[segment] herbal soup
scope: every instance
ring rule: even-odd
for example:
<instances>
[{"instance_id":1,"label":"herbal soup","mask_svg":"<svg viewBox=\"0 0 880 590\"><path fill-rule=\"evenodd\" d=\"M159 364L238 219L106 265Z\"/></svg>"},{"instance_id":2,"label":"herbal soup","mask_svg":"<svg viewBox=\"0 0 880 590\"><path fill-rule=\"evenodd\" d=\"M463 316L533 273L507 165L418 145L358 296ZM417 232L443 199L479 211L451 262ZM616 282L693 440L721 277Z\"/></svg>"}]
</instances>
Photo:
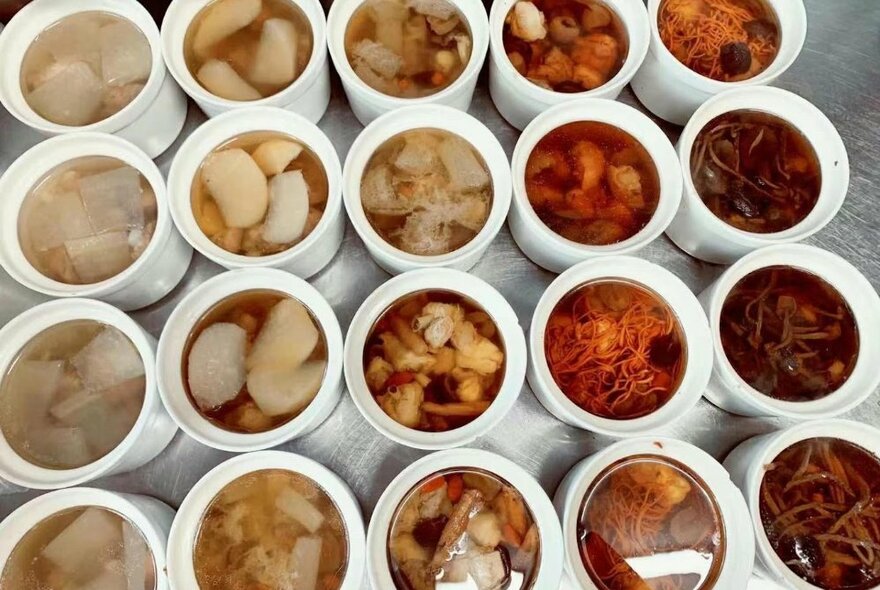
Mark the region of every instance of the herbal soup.
<instances>
[{"instance_id":1,"label":"herbal soup","mask_svg":"<svg viewBox=\"0 0 880 590\"><path fill-rule=\"evenodd\" d=\"M698 194L710 211L726 223L738 229L754 233L772 233L787 230L801 222L814 208L818 200L822 183L820 165L816 152L803 134L782 118L758 111L740 110L723 114L710 121L697 135L691 153L691 176Z\"/></svg>"},{"instance_id":2,"label":"herbal soup","mask_svg":"<svg viewBox=\"0 0 880 590\"><path fill-rule=\"evenodd\" d=\"M241 135L217 147L204 159L192 183L191 204L194 217L201 231L213 242L228 252L253 257L273 255L289 249L303 241L320 222L328 200L329 182L323 164L313 151L291 137L281 133L255 132Z\"/></svg>"},{"instance_id":3,"label":"herbal soup","mask_svg":"<svg viewBox=\"0 0 880 590\"><path fill-rule=\"evenodd\" d=\"M653 292L637 284L616 280L601 280L588 283L573 290L560 300L551 313L544 334L546 360L552 377L565 396L583 410L599 417L624 420L638 418L654 412L665 405L677 391L686 366L686 344L679 320L669 305Z\"/></svg>"},{"instance_id":4,"label":"herbal soup","mask_svg":"<svg viewBox=\"0 0 880 590\"><path fill-rule=\"evenodd\" d=\"M508 58L515 69L532 83L555 92L576 93L595 89L607 83L620 71L628 53L628 37L620 18L607 4L598 0L533 0L515 2L506 18L503 31L503 46Z\"/></svg>"},{"instance_id":5,"label":"herbal soup","mask_svg":"<svg viewBox=\"0 0 880 590\"><path fill-rule=\"evenodd\" d=\"M184 57L189 71L203 88L218 97L234 101L253 101L274 95L292 84L306 68L313 50L313 33L305 13L291 0L213 0L200 10L189 26L184 42Z\"/></svg>"},{"instance_id":6,"label":"herbal soup","mask_svg":"<svg viewBox=\"0 0 880 590\"><path fill-rule=\"evenodd\" d=\"M418 484L404 499L393 516L388 541L388 553L392 578L398 590L442 590L446 588L465 588L469 590L525 590L532 587L538 574L541 547L538 526L522 495L507 482L488 472L469 468L457 468L438 473Z\"/></svg>"},{"instance_id":7,"label":"herbal soup","mask_svg":"<svg viewBox=\"0 0 880 590\"><path fill-rule=\"evenodd\" d=\"M93 284L112 278L130 267L145 251L155 231L158 211L155 193L146 178L135 168L115 158L100 156L90 156L71 160L54 168L29 191L22 204L18 217L18 239L23 254L33 268L48 278L67 284Z\"/></svg>"},{"instance_id":8,"label":"herbal soup","mask_svg":"<svg viewBox=\"0 0 880 590\"><path fill-rule=\"evenodd\" d=\"M345 33L345 50L348 60L356 75L367 85L383 94L404 98L418 98L433 95L457 80L471 59L472 40L466 19L454 4L446 0L366 0L352 15Z\"/></svg>"},{"instance_id":9,"label":"herbal soup","mask_svg":"<svg viewBox=\"0 0 880 590\"><path fill-rule=\"evenodd\" d=\"M367 384L376 401L387 415L403 426L429 432L447 431L468 424L486 411L499 393L505 370L505 355L502 338L492 318L474 302L458 294L447 291L422 291L397 300L376 322L364 347L364 367Z\"/></svg>"},{"instance_id":10,"label":"herbal soup","mask_svg":"<svg viewBox=\"0 0 880 590\"><path fill-rule=\"evenodd\" d=\"M117 513L102 507L88 506L62 510L41 521L28 531L16 545L7 561L0 579L0 590L60 590L64 589L101 590L153 590L158 583L154 558L141 531L133 524Z\"/></svg>"},{"instance_id":11,"label":"herbal soup","mask_svg":"<svg viewBox=\"0 0 880 590\"><path fill-rule=\"evenodd\" d=\"M525 180L526 191L530 204L541 221L552 231L569 240L587 245L605 245L618 243L634 236L648 224L657 208L660 195L660 183L656 166L646 149L630 134L614 126L599 122L582 121L565 124L549 132L534 147L526 163Z\"/></svg>"},{"instance_id":12,"label":"herbal soup","mask_svg":"<svg viewBox=\"0 0 880 590\"><path fill-rule=\"evenodd\" d=\"M273 469L248 473L225 486L213 499L203 515L193 550L193 565L200 590L336 590L341 587L349 558L347 533L339 509L324 489L308 477L291 471Z\"/></svg>"},{"instance_id":13,"label":"herbal soup","mask_svg":"<svg viewBox=\"0 0 880 590\"><path fill-rule=\"evenodd\" d=\"M660 456L647 455L626 458L608 467L597 476L584 498L578 525L579 546L583 564L590 578L601 590L708 590L714 587L723 564L726 540L722 518L714 497L703 482L682 465Z\"/></svg>"},{"instance_id":14,"label":"herbal soup","mask_svg":"<svg viewBox=\"0 0 880 590\"><path fill-rule=\"evenodd\" d=\"M755 389L763 394L782 401L797 402L818 400L838 390L850 376L858 359L859 335L854 316L846 301L834 287L816 275L793 267L773 266L753 271L738 282L725 299L720 316L721 342L725 355L739 376Z\"/></svg>"},{"instance_id":15,"label":"herbal soup","mask_svg":"<svg viewBox=\"0 0 880 590\"><path fill-rule=\"evenodd\" d=\"M196 409L213 424L233 432L258 433L274 429L290 421L303 412L316 396L322 384L326 369L328 356L324 335L310 311L299 301L283 293L265 290L252 290L236 294L219 301L200 318L191 332L182 357L182 376L187 393Z\"/></svg>"},{"instance_id":16,"label":"herbal soup","mask_svg":"<svg viewBox=\"0 0 880 590\"><path fill-rule=\"evenodd\" d=\"M28 105L40 116L53 123L69 126L86 126L103 120L122 110L141 93L152 70L152 52L148 41L143 32L127 19L108 12L88 11L64 17L41 32L30 45L22 61L20 76L21 91Z\"/></svg>"},{"instance_id":17,"label":"herbal soup","mask_svg":"<svg viewBox=\"0 0 880 590\"><path fill-rule=\"evenodd\" d=\"M662 42L677 60L698 74L718 81L735 82L753 78L767 69L777 56L780 45L780 31L777 16L766 0L663 0L658 13L658 26Z\"/></svg>"},{"instance_id":18,"label":"herbal soup","mask_svg":"<svg viewBox=\"0 0 880 590\"><path fill-rule=\"evenodd\" d=\"M60 323L37 334L19 351L0 383L0 430L7 443L25 461L44 468L61 470L79 468L97 461L116 448L129 433L140 415L146 392L145 368L142 358L128 337L114 327L92 320L76 320Z\"/></svg>"},{"instance_id":19,"label":"herbal soup","mask_svg":"<svg viewBox=\"0 0 880 590\"><path fill-rule=\"evenodd\" d=\"M493 190L491 177L486 163L473 146L461 137L440 129L418 129L401 133L384 142L369 159L361 181L361 202L369 223L382 239L396 248L410 254L428 256L448 254L468 244L483 229L491 210Z\"/></svg>"}]
</instances>

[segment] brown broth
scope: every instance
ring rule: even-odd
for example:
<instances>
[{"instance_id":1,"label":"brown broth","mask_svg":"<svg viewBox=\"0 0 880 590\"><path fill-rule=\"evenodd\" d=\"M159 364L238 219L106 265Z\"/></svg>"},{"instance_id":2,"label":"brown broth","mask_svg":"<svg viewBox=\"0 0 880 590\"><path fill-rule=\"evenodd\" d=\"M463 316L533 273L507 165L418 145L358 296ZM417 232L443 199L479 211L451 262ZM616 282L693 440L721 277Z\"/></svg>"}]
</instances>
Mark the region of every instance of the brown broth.
<instances>
[{"instance_id":1,"label":"brown broth","mask_svg":"<svg viewBox=\"0 0 880 590\"><path fill-rule=\"evenodd\" d=\"M533 587L538 573L541 551L538 524L521 494L507 482L490 472L469 468L453 468L436 473L416 485L403 500L392 518L388 541L388 555L391 573L397 590L432 590L452 585L480 590L525 590ZM482 576L474 576L474 571L482 572Z\"/></svg>"},{"instance_id":2,"label":"brown broth","mask_svg":"<svg viewBox=\"0 0 880 590\"><path fill-rule=\"evenodd\" d=\"M660 456L645 455L626 458L608 467L598 475L584 497L578 525L578 535L582 562L591 579L601 590L708 590L714 586L722 567L726 544L726 536L719 507L705 483L684 466ZM664 575L642 578L636 570L639 558L651 558L651 571L660 570Z\"/></svg>"},{"instance_id":3,"label":"brown broth","mask_svg":"<svg viewBox=\"0 0 880 590\"><path fill-rule=\"evenodd\" d=\"M368 386L376 401L391 418L404 426L430 432L443 432L464 426L479 417L494 402L503 381L506 360L503 340L491 316L474 302L458 294L448 291L431 290L407 295L390 306L375 323L364 348L363 365Z\"/></svg>"},{"instance_id":4,"label":"brown broth","mask_svg":"<svg viewBox=\"0 0 880 590\"><path fill-rule=\"evenodd\" d=\"M655 164L645 148L627 132L608 124L591 121L567 123L551 131L538 142L530 154L526 165L525 180L527 196L537 215L546 226L564 238L586 245L607 245L621 242L634 236L649 223L658 205L660 193L659 177Z\"/></svg>"},{"instance_id":5,"label":"brown broth","mask_svg":"<svg viewBox=\"0 0 880 590\"><path fill-rule=\"evenodd\" d=\"M773 266L754 271L739 281L725 299L720 316L721 342L726 356L737 373L752 387L765 395L781 400L795 402L821 399L839 389L849 377L857 361L859 349L859 333L853 314L847 303L833 286L814 274L793 267Z\"/></svg>"},{"instance_id":6,"label":"brown broth","mask_svg":"<svg viewBox=\"0 0 880 590\"><path fill-rule=\"evenodd\" d=\"M723 114L710 121L696 137L691 154L691 176L702 201L722 221L741 230L756 233L772 233L787 230L801 222L814 208L818 200L822 184L820 164L814 148L800 131L782 118L757 111L741 110Z\"/></svg>"},{"instance_id":7,"label":"brown broth","mask_svg":"<svg viewBox=\"0 0 880 590\"><path fill-rule=\"evenodd\" d=\"M638 418L656 411L667 403L678 389L686 366L687 347L679 320L669 305L653 292L639 285L619 280L599 280L576 288L560 300L551 313L545 331L545 351L548 367L555 382L566 396L581 409L600 417L624 420Z\"/></svg>"},{"instance_id":8,"label":"brown broth","mask_svg":"<svg viewBox=\"0 0 880 590\"><path fill-rule=\"evenodd\" d=\"M764 531L775 553L794 573L809 583L825 590L870 590L880 584L880 554L873 547L880 543L880 518L877 511L880 494L880 462L876 456L861 447L841 439L827 438L811 438L797 443L782 451L766 469L761 485L759 508Z\"/></svg>"},{"instance_id":9,"label":"brown broth","mask_svg":"<svg viewBox=\"0 0 880 590\"><path fill-rule=\"evenodd\" d=\"M620 18L608 4L599 0L533 0L515 2L506 19L503 31L503 45L508 58L516 70L534 84L557 92L576 93L595 89L605 84L617 75L626 59L628 52L628 35ZM530 25L536 14L542 15L544 22L534 26Z\"/></svg>"}]
</instances>

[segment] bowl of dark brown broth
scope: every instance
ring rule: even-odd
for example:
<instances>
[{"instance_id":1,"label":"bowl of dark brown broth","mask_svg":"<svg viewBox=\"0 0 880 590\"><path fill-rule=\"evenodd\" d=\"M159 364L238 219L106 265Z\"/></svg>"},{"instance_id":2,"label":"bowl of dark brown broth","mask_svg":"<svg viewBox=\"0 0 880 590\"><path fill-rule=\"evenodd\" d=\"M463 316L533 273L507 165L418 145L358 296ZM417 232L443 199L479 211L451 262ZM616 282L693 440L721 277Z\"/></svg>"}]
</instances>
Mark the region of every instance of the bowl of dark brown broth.
<instances>
[{"instance_id":1,"label":"bowl of dark brown broth","mask_svg":"<svg viewBox=\"0 0 880 590\"><path fill-rule=\"evenodd\" d=\"M869 326L875 325L880 315L880 299L866 279L853 267L835 255L813 247L797 245L768 247L746 256L728 270L699 297L709 316L715 353L715 368L706 393L707 398L728 411L748 415L771 415L804 418L830 417L845 412L863 401L876 387L880 379L867 360L876 356L878 343Z\"/></svg>"},{"instance_id":2,"label":"bowl of dark brown broth","mask_svg":"<svg viewBox=\"0 0 880 590\"><path fill-rule=\"evenodd\" d=\"M682 205L666 233L680 247L694 256L712 262L728 263L757 248L769 245L799 241L822 229L835 215L845 199L849 181L849 165L845 147L833 124L814 106L792 93L770 87L730 90L706 102L695 114L684 130L678 144L684 180Z\"/></svg>"}]
</instances>

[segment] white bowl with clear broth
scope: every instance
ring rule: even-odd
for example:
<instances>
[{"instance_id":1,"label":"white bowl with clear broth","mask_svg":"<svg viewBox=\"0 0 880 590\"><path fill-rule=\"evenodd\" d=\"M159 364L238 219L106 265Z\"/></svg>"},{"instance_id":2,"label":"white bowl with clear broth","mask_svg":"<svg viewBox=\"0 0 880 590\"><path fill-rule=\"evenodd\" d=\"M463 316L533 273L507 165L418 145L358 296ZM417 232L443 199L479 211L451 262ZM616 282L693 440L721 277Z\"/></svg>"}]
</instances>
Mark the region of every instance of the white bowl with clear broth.
<instances>
[{"instance_id":1,"label":"white bowl with clear broth","mask_svg":"<svg viewBox=\"0 0 880 590\"><path fill-rule=\"evenodd\" d=\"M105 301L125 310L137 309L156 302L173 289L185 274L192 256L192 249L177 232L169 214L164 180L161 173L151 159L133 144L114 136L96 133L77 133L55 137L38 144L16 159L0 179L0 189L6 197L0 206L0 225L4 239L0 243L0 264L18 282L31 289L53 297L90 297ZM98 282L75 284L60 281L45 275L29 262L22 247L19 225L23 204L39 184L57 168L77 159L93 157L112 158L139 171L156 197L156 223L152 236L143 251L121 271ZM99 212L108 213L107 207L101 206ZM64 217L72 225L72 218Z\"/></svg>"},{"instance_id":2,"label":"white bowl with clear broth","mask_svg":"<svg viewBox=\"0 0 880 590\"><path fill-rule=\"evenodd\" d=\"M162 406L157 389L155 369L155 340L125 314L106 304L94 300L70 299L44 303L21 314L9 322L0 332L8 344L0 357L0 372L5 380L23 348L43 332L66 322L92 321L113 328L133 345L134 351L123 356L126 361L135 353L143 365L142 374L144 381L143 400L134 422L126 433L121 433L114 447L85 465L77 456L69 465L81 465L73 468L51 468L33 463L19 454L5 437L0 436L0 476L16 484L38 489L51 489L72 486L115 473L127 472L137 468L156 457L170 442L178 429ZM89 364L94 372L94 362L86 364L87 358L83 356L84 362L79 366L85 370ZM72 439L58 439L59 446L65 440L71 445L82 437ZM81 456L87 461L93 457L94 450ZM98 375L103 383L108 384L113 380ZM62 423L52 425L56 430L64 428ZM45 379L48 372L44 370L38 375ZM110 421L100 422L110 429ZM65 453L71 449L65 444ZM129 374L141 373L138 369ZM117 346L114 352L121 354Z\"/></svg>"},{"instance_id":3,"label":"white bowl with clear broth","mask_svg":"<svg viewBox=\"0 0 880 590\"><path fill-rule=\"evenodd\" d=\"M186 97L166 70L160 48L159 31L151 16L138 1L91 0L73 3L59 3L48 0L38 0L28 4L10 21L0 38L0 55L3 55L0 80L0 100L11 114L24 123L45 135L55 135L77 131L93 131L113 134L133 142L153 158L165 151L174 141L182 129L187 110ZM88 12L104 13L128 23L140 30L149 46L150 64L134 62L122 66L141 68L148 76L142 81L143 87L127 105L107 117L84 124L74 118L64 124L52 121L38 114L29 104L20 80L22 64L33 40L47 28L62 20L78 14ZM86 100L97 101L101 99L83 85L81 95L75 82L67 82L58 85L63 89L59 98L68 104L60 111L70 113L73 98L83 96L83 113L89 108ZM97 43L101 36L91 32L85 38Z\"/></svg>"}]
</instances>

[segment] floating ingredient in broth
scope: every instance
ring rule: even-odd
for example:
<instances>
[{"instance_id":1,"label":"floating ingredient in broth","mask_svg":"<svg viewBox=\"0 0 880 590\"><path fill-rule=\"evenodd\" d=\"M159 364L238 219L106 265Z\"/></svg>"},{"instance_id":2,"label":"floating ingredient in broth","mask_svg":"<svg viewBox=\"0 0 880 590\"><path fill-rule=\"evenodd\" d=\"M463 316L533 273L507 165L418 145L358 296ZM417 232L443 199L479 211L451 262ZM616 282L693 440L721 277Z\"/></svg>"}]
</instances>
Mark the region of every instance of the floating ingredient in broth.
<instances>
[{"instance_id":1,"label":"floating ingredient in broth","mask_svg":"<svg viewBox=\"0 0 880 590\"><path fill-rule=\"evenodd\" d=\"M714 499L704 483L682 466L659 456L640 456L625 459L608 467L598 475L585 496L578 525L578 534L583 564L591 578L599 587L608 590L707 590L713 587L720 572L726 543L721 515Z\"/></svg>"},{"instance_id":2,"label":"floating ingredient in broth","mask_svg":"<svg viewBox=\"0 0 880 590\"><path fill-rule=\"evenodd\" d=\"M296 140L283 134L270 132L254 132L241 135L218 147L206 157L193 181L191 207L197 223L204 234L220 247L232 253L247 256L267 256L288 250L305 240L321 220L329 196L329 182L324 167L316 154Z\"/></svg>"},{"instance_id":3,"label":"floating ingredient in broth","mask_svg":"<svg viewBox=\"0 0 880 590\"><path fill-rule=\"evenodd\" d=\"M505 357L502 340L494 322L488 314L471 301L455 293L443 291L425 291L408 296L394 303L375 323L364 349L364 371L369 389L384 412L401 425L423 431L440 432L460 427L474 420L485 412L498 394L503 380Z\"/></svg>"},{"instance_id":4,"label":"floating ingredient in broth","mask_svg":"<svg viewBox=\"0 0 880 590\"><path fill-rule=\"evenodd\" d=\"M214 498L205 512L197 534L193 558L196 579L201 590L249 590L260 588L303 590L337 590L341 587L349 558L347 533L339 510L327 493L314 481L300 474L282 470L263 470L244 475L225 486Z\"/></svg>"},{"instance_id":5,"label":"floating ingredient in broth","mask_svg":"<svg viewBox=\"0 0 880 590\"><path fill-rule=\"evenodd\" d=\"M773 266L752 272L738 282L725 299L720 316L721 343L727 358L739 376L759 392L779 400L797 402L821 399L839 389L852 373L858 358L859 335L853 312L841 295L833 286L814 274L793 267Z\"/></svg>"},{"instance_id":6,"label":"floating ingredient in broth","mask_svg":"<svg viewBox=\"0 0 880 590\"><path fill-rule=\"evenodd\" d=\"M49 469L75 469L95 462L116 448L129 433L140 415L146 391L145 368L139 353L129 339L118 329L92 320L77 320L58 324L39 333L27 343L17 355L0 384L0 429L6 442L24 461Z\"/></svg>"},{"instance_id":7,"label":"floating ingredient in broth","mask_svg":"<svg viewBox=\"0 0 880 590\"><path fill-rule=\"evenodd\" d=\"M547 364L555 383L570 400L583 410L599 417L617 419L632 419L648 415L665 405L676 392L681 380L686 362L686 345L678 319L667 303L641 285L615 280L603 280L585 284L563 297L550 314L544 335Z\"/></svg>"},{"instance_id":8,"label":"floating ingredient in broth","mask_svg":"<svg viewBox=\"0 0 880 590\"><path fill-rule=\"evenodd\" d=\"M788 122L776 116L756 111L741 110L726 113L710 121L698 134L691 153L691 175L697 192L710 211L727 224L741 230L756 233L773 233L787 230L801 222L815 207L821 191L821 171L817 154L804 135Z\"/></svg>"},{"instance_id":9,"label":"floating ingredient in broth","mask_svg":"<svg viewBox=\"0 0 880 590\"><path fill-rule=\"evenodd\" d=\"M432 95L447 87L460 77L470 60L472 49L472 38L465 18L454 4L446 0L366 0L353 14L347 27L345 38L346 55L356 75L371 88L387 95L405 98L416 98Z\"/></svg>"},{"instance_id":10,"label":"floating ingredient in broth","mask_svg":"<svg viewBox=\"0 0 880 590\"><path fill-rule=\"evenodd\" d=\"M369 159L361 181L361 202L368 220L373 228L386 242L407 253L422 256L436 256L450 253L466 245L479 233L487 221L492 205L492 180L484 160L471 144L457 135L437 129L418 129L401 133L384 142Z\"/></svg>"},{"instance_id":11,"label":"floating ingredient in broth","mask_svg":"<svg viewBox=\"0 0 880 590\"><path fill-rule=\"evenodd\" d=\"M595 89L607 83L620 71L628 52L628 38L620 17L606 4L598 0L534 0L516 2L505 20L503 35L504 50L513 67L532 83L555 92L576 93Z\"/></svg>"},{"instance_id":12,"label":"floating ingredient in broth","mask_svg":"<svg viewBox=\"0 0 880 590\"><path fill-rule=\"evenodd\" d=\"M782 561L797 575L809 583L825 590L864 589L876 587L880 582L880 466L877 457L861 447L843 440L830 438L812 438L796 443L780 453L766 469L761 485L759 505L763 528L772 547Z\"/></svg>"},{"instance_id":13,"label":"floating ingredient in broth","mask_svg":"<svg viewBox=\"0 0 880 590\"><path fill-rule=\"evenodd\" d=\"M532 208L546 226L564 238L586 245L607 245L621 242L634 236L646 226L653 216L659 202L660 186L657 169L646 149L634 138L623 130L604 123L584 121L565 124L548 133L534 147L527 161L525 175L526 192Z\"/></svg>"},{"instance_id":14,"label":"floating ingredient in broth","mask_svg":"<svg viewBox=\"0 0 880 590\"><path fill-rule=\"evenodd\" d=\"M390 571L398 590L432 590L455 586L472 590L526 590L534 585L541 550L538 526L520 493L508 483L487 472L467 469L452 469L434 475L417 485L402 502L393 517L389 539Z\"/></svg>"},{"instance_id":15,"label":"floating ingredient in broth","mask_svg":"<svg viewBox=\"0 0 880 590\"><path fill-rule=\"evenodd\" d=\"M198 13L188 28L184 43L184 56L189 71L208 92L225 99L236 101L252 101L271 96L287 88L301 76L311 57L313 46L313 34L306 15L294 2L286 0L213 0Z\"/></svg>"},{"instance_id":16,"label":"floating ingredient in broth","mask_svg":"<svg viewBox=\"0 0 880 590\"><path fill-rule=\"evenodd\" d=\"M767 69L776 57L779 50L780 34L777 17L766 0L664 0L659 9L658 23L661 40L677 60L696 73L719 81L734 82L753 78Z\"/></svg>"},{"instance_id":17,"label":"floating ingredient in broth","mask_svg":"<svg viewBox=\"0 0 880 590\"><path fill-rule=\"evenodd\" d=\"M327 363L327 349L323 335L308 309L300 302L281 293L257 290L239 293L223 300L206 312L193 329L183 355L182 368L186 390L197 410L215 425L234 432L255 433L268 431L283 425L302 413L317 395L323 381Z\"/></svg>"}]
</instances>

